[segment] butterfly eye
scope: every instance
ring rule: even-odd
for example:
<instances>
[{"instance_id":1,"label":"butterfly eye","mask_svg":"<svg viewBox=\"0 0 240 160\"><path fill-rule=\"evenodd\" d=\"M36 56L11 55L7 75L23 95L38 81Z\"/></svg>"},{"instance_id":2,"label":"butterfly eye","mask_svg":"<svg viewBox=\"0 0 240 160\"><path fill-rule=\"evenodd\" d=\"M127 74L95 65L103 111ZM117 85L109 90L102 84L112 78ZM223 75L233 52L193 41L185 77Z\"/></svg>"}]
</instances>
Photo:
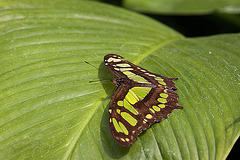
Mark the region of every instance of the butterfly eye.
<instances>
[{"instance_id":1,"label":"butterfly eye","mask_svg":"<svg viewBox=\"0 0 240 160\"><path fill-rule=\"evenodd\" d=\"M111 80L114 85L117 85L117 80L113 78L112 80Z\"/></svg>"}]
</instances>

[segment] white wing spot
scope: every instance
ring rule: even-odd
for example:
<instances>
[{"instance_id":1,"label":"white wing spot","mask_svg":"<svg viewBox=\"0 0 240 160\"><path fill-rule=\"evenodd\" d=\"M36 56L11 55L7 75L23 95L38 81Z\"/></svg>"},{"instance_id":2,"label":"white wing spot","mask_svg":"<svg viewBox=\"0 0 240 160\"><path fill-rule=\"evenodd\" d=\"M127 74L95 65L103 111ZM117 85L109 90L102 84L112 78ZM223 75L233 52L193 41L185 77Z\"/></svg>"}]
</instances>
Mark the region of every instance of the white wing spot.
<instances>
[{"instance_id":1,"label":"white wing spot","mask_svg":"<svg viewBox=\"0 0 240 160\"><path fill-rule=\"evenodd\" d=\"M148 73L144 73L149 76L155 77L155 75Z\"/></svg>"},{"instance_id":2,"label":"white wing spot","mask_svg":"<svg viewBox=\"0 0 240 160\"><path fill-rule=\"evenodd\" d=\"M123 67L131 67L131 65L124 63L122 64L116 64L116 66Z\"/></svg>"},{"instance_id":3,"label":"white wing spot","mask_svg":"<svg viewBox=\"0 0 240 160\"><path fill-rule=\"evenodd\" d=\"M113 62L120 62L121 60L122 59L117 59L112 57L108 59L107 62L110 62L108 63Z\"/></svg>"}]
</instances>

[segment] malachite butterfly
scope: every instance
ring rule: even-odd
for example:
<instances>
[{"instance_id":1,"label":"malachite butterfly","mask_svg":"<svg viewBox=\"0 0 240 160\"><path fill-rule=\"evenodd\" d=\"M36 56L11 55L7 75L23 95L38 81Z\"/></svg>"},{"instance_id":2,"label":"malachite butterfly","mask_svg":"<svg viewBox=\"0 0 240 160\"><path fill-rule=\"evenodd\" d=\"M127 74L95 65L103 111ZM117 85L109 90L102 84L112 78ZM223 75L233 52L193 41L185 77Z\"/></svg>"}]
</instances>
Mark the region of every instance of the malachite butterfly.
<instances>
[{"instance_id":1,"label":"malachite butterfly","mask_svg":"<svg viewBox=\"0 0 240 160\"><path fill-rule=\"evenodd\" d=\"M116 85L117 87L111 99L108 113L109 117L109 123L112 134L117 143L123 146L130 146L136 141L136 137L144 130L148 129L150 126L156 122L159 122L167 118L168 115L175 109L182 109L184 108L178 105L178 94L174 92L176 88L173 80L177 80L179 78L166 78L161 75L150 72L125 60L124 58L118 55L113 54L109 54L104 57L104 62L107 67L118 79L112 79L112 83Z\"/></svg>"}]
</instances>

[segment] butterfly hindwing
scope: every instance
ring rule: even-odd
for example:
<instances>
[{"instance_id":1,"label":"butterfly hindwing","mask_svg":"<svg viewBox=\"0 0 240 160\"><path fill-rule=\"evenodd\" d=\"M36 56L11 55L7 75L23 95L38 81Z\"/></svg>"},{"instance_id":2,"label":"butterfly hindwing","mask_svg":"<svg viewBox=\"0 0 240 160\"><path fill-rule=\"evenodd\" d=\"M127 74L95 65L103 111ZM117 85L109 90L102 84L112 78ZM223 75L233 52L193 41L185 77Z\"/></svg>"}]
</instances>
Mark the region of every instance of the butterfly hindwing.
<instances>
[{"instance_id":1,"label":"butterfly hindwing","mask_svg":"<svg viewBox=\"0 0 240 160\"><path fill-rule=\"evenodd\" d=\"M114 93L111 100L109 110L109 122L110 128L114 138L120 145L124 146L128 146L134 143L136 139L137 136L144 130L148 128L149 128L149 124L145 123L144 125L143 123L143 119L141 115L137 113L137 112L133 107L130 102L128 102L124 96L128 93L129 89L128 87L123 86L119 86ZM131 107L133 108L128 108Z\"/></svg>"},{"instance_id":2,"label":"butterfly hindwing","mask_svg":"<svg viewBox=\"0 0 240 160\"><path fill-rule=\"evenodd\" d=\"M111 100L109 110L109 122L110 128L114 138L120 145L125 146L129 146L135 142L136 138L142 131L147 129L153 124L162 120L166 119L169 114L175 109L182 109L183 107L177 105L178 103L178 95L173 91L177 89L173 81L178 78L166 78L161 75L150 72L125 60L121 56L113 54L109 54L104 57L105 64L108 68L118 79L113 82L118 86L114 93Z\"/></svg>"}]
</instances>

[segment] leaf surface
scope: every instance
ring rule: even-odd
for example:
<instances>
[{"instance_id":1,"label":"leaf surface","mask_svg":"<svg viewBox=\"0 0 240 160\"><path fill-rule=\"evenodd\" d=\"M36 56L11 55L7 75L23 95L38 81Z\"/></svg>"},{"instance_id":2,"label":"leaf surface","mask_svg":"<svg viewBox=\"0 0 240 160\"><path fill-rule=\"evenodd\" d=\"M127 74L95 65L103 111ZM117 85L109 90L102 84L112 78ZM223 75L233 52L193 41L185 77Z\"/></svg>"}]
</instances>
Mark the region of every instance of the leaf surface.
<instances>
[{"instance_id":1,"label":"leaf surface","mask_svg":"<svg viewBox=\"0 0 240 160\"><path fill-rule=\"evenodd\" d=\"M25 0L21 1L0 1L0 25L1 29L0 38L0 151L0 159L156 159L225 159L239 135L239 121L240 117L239 98L239 66L240 34L221 35L210 37L189 39L169 28L147 17L121 9L95 2L87 2L71 0L67 1L60 0L54 1L36 1ZM136 64L155 73L168 77L178 77L176 84L179 97L179 105L183 106L184 110L176 110L165 120L154 125L139 136L135 144L128 148L121 147L114 141L109 129L107 115L108 105L115 87L104 73L88 65L83 61L88 61L105 72L110 73L103 63L103 56L110 53L119 54Z\"/></svg>"},{"instance_id":2,"label":"leaf surface","mask_svg":"<svg viewBox=\"0 0 240 160\"><path fill-rule=\"evenodd\" d=\"M223 13L239 13L240 11L240 1L236 0L220 0L222 1L216 0L203 0L199 1L191 0L152 0L148 1L144 0L124 0L123 5L128 8L132 10L141 11L139 12L166 14L183 14L181 15L189 14L193 15L194 14L198 15L201 14L207 14L211 12L215 12L215 11Z\"/></svg>"}]
</instances>

